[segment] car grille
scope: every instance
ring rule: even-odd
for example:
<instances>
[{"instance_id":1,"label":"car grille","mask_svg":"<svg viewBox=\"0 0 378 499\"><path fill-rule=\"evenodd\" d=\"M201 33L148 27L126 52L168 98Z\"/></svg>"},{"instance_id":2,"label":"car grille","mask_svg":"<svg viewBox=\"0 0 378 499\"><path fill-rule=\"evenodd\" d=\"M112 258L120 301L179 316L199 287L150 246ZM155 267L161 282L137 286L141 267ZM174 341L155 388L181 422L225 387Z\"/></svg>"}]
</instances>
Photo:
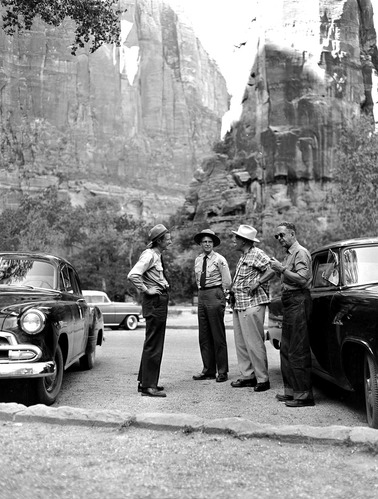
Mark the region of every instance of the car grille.
<instances>
[{"instance_id":1,"label":"car grille","mask_svg":"<svg viewBox=\"0 0 378 499\"><path fill-rule=\"evenodd\" d=\"M8 332L0 331L0 364L7 363L34 362L40 359L42 355L41 350L37 346L28 344L18 344L14 335Z\"/></svg>"}]
</instances>

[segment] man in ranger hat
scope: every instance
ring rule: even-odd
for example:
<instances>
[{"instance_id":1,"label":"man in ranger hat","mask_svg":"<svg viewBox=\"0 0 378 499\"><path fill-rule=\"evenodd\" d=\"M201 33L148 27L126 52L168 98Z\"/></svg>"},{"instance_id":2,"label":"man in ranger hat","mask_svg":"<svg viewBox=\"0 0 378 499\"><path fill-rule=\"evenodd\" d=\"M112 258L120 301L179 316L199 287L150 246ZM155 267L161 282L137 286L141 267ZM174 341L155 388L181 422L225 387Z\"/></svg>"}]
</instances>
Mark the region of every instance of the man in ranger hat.
<instances>
[{"instance_id":1,"label":"man in ranger hat","mask_svg":"<svg viewBox=\"0 0 378 499\"><path fill-rule=\"evenodd\" d=\"M270 267L270 258L260 249L255 247L255 243L260 242L256 237L257 230L248 225L240 225L239 230L233 231L235 249L242 253L237 265L231 288L231 294L233 298L233 316L234 334L238 365L241 375L237 381L230 382L232 387L254 387L254 391L258 392L267 391L270 387L267 356L265 346L264 323L266 305L270 302L268 280L276 274Z\"/></svg>"},{"instance_id":2,"label":"man in ranger hat","mask_svg":"<svg viewBox=\"0 0 378 499\"><path fill-rule=\"evenodd\" d=\"M220 238L210 229L205 229L194 236L194 241L202 247L202 252L195 260L195 273L198 290L198 309L199 341L203 367L202 371L198 374L193 376L194 380L216 379L217 382L225 382L228 378L228 357L224 318L226 302L225 294L229 289L231 282L231 278L227 260L212 249L220 244Z\"/></svg>"},{"instance_id":3,"label":"man in ranger hat","mask_svg":"<svg viewBox=\"0 0 378 499\"><path fill-rule=\"evenodd\" d=\"M146 249L142 253L138 261L128 274L128 278L142 294L142 309L143 315L146 320L146 329L145 338L138 377L138 390L142 395L154 397L167 397L163 387L158 386L158 382L163 351L168 307L168 298L169 284L165 276L162 258L162 254L172 242L168 229L163 224L158 224L149 231L149 242Z\"/></svg>"}]
</instances>

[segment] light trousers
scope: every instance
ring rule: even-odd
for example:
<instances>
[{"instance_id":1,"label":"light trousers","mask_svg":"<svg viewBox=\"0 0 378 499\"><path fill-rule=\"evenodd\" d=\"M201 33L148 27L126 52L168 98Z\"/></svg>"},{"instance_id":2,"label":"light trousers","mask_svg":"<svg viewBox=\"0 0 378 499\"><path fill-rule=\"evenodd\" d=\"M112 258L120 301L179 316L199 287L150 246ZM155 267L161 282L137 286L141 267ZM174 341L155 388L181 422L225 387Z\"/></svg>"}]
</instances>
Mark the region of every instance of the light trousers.
<instances>
[{"instance_id":1,"label":"light trousers","mask_svg":"<svg viewBox=\"0 0 378 499\"><path fill-rule=\"evenodd\" d=\"M257 382L262 383L269 380L267 355L265 345L264 324L266 305L257 305L259 306L250 307L243 311L234 310L233 315L234 337L239 370L243 378L257 378Z\"/></svg>"}]
</instances>

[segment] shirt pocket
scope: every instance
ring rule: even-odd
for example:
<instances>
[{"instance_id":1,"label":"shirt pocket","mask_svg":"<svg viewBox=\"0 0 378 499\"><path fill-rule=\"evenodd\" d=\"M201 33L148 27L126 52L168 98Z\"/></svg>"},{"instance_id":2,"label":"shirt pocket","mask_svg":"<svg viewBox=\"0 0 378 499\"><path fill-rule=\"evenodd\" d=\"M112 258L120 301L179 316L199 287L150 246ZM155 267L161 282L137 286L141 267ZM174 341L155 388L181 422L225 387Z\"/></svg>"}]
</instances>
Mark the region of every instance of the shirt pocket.
<instances>
[{"instance_id":1,"label":"shirt pocket","mask_svg":"<svg viewBox=\"0 0 378 499\"><path fill-rule=\"evenodd\" d=\"M218 266L218 262L214 261L216 262L209 263L208 261L207 272L207 274L209 278L213 277L216 278L220 276L221 274Z\"/></svg>"},{"instance_id":2,"label":"shirt pocket","mask_svg":"<svg viewBox=\"0 0 378 499\"><path fill-rule=\"evenodd\" d=\"M195 262L195 274L198 281L202 272L202 260L198 260L200 261Z\"/></svg>"},{"instance_id":3,"label":"shirt pocket","mask_svg":"<svg viewBox=\"0 0 378 499\"><path fill-rule=\"evenodd\" d=\"M156 261L155 267L158 272L163 272L163 267L160 261L158 261L157 263Z\"/></svg>"}]
</instances>

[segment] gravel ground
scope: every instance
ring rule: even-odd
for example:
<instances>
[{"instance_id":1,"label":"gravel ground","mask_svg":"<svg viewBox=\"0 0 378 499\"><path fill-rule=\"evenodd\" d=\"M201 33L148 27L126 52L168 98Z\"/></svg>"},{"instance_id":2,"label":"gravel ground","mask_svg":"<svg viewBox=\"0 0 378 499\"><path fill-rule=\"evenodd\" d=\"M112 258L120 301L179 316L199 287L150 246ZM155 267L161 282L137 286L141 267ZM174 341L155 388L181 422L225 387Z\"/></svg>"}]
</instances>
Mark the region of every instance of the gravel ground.
<instances>
[{"instance_id":1,"label":"gravel ground","mask_svg":"<svg viewBox=\"0 0 378 499\"><path fill-rule=\"evenodd\" d=\"M151 412L192 414L207 419L234 417L241 417L262 423L277 425L295 424L305 424L313 426L343 425L350 426L366 426L365 410L355 397L328 384L317 381L315 387L316 406L297 409L288 408L274 398L277 393L282 392L282 381L279 364L279 352L267 341L267 345L270 372L271 390L257 394L252 388L237 389L230 386L230 381L238 378L238 372L232 325L232 314L226 315L227 335L230 369L228 382L218 383L212 380L206 381L193 381L191 376L202 368L198 342L197 318L190 308L179 314L170 310L160 381L166 387L167 399L152 399L148 397L141 397L136 391L136 379L144 337L144 328L139 327L136 331L116 331L106 330L106 342L98 351L97 363L92 371L82 372L75 368L66 373L62 393L56 405L100 409L114 409L121 410L128 414Z\"/></svg>"}]
</instances>

